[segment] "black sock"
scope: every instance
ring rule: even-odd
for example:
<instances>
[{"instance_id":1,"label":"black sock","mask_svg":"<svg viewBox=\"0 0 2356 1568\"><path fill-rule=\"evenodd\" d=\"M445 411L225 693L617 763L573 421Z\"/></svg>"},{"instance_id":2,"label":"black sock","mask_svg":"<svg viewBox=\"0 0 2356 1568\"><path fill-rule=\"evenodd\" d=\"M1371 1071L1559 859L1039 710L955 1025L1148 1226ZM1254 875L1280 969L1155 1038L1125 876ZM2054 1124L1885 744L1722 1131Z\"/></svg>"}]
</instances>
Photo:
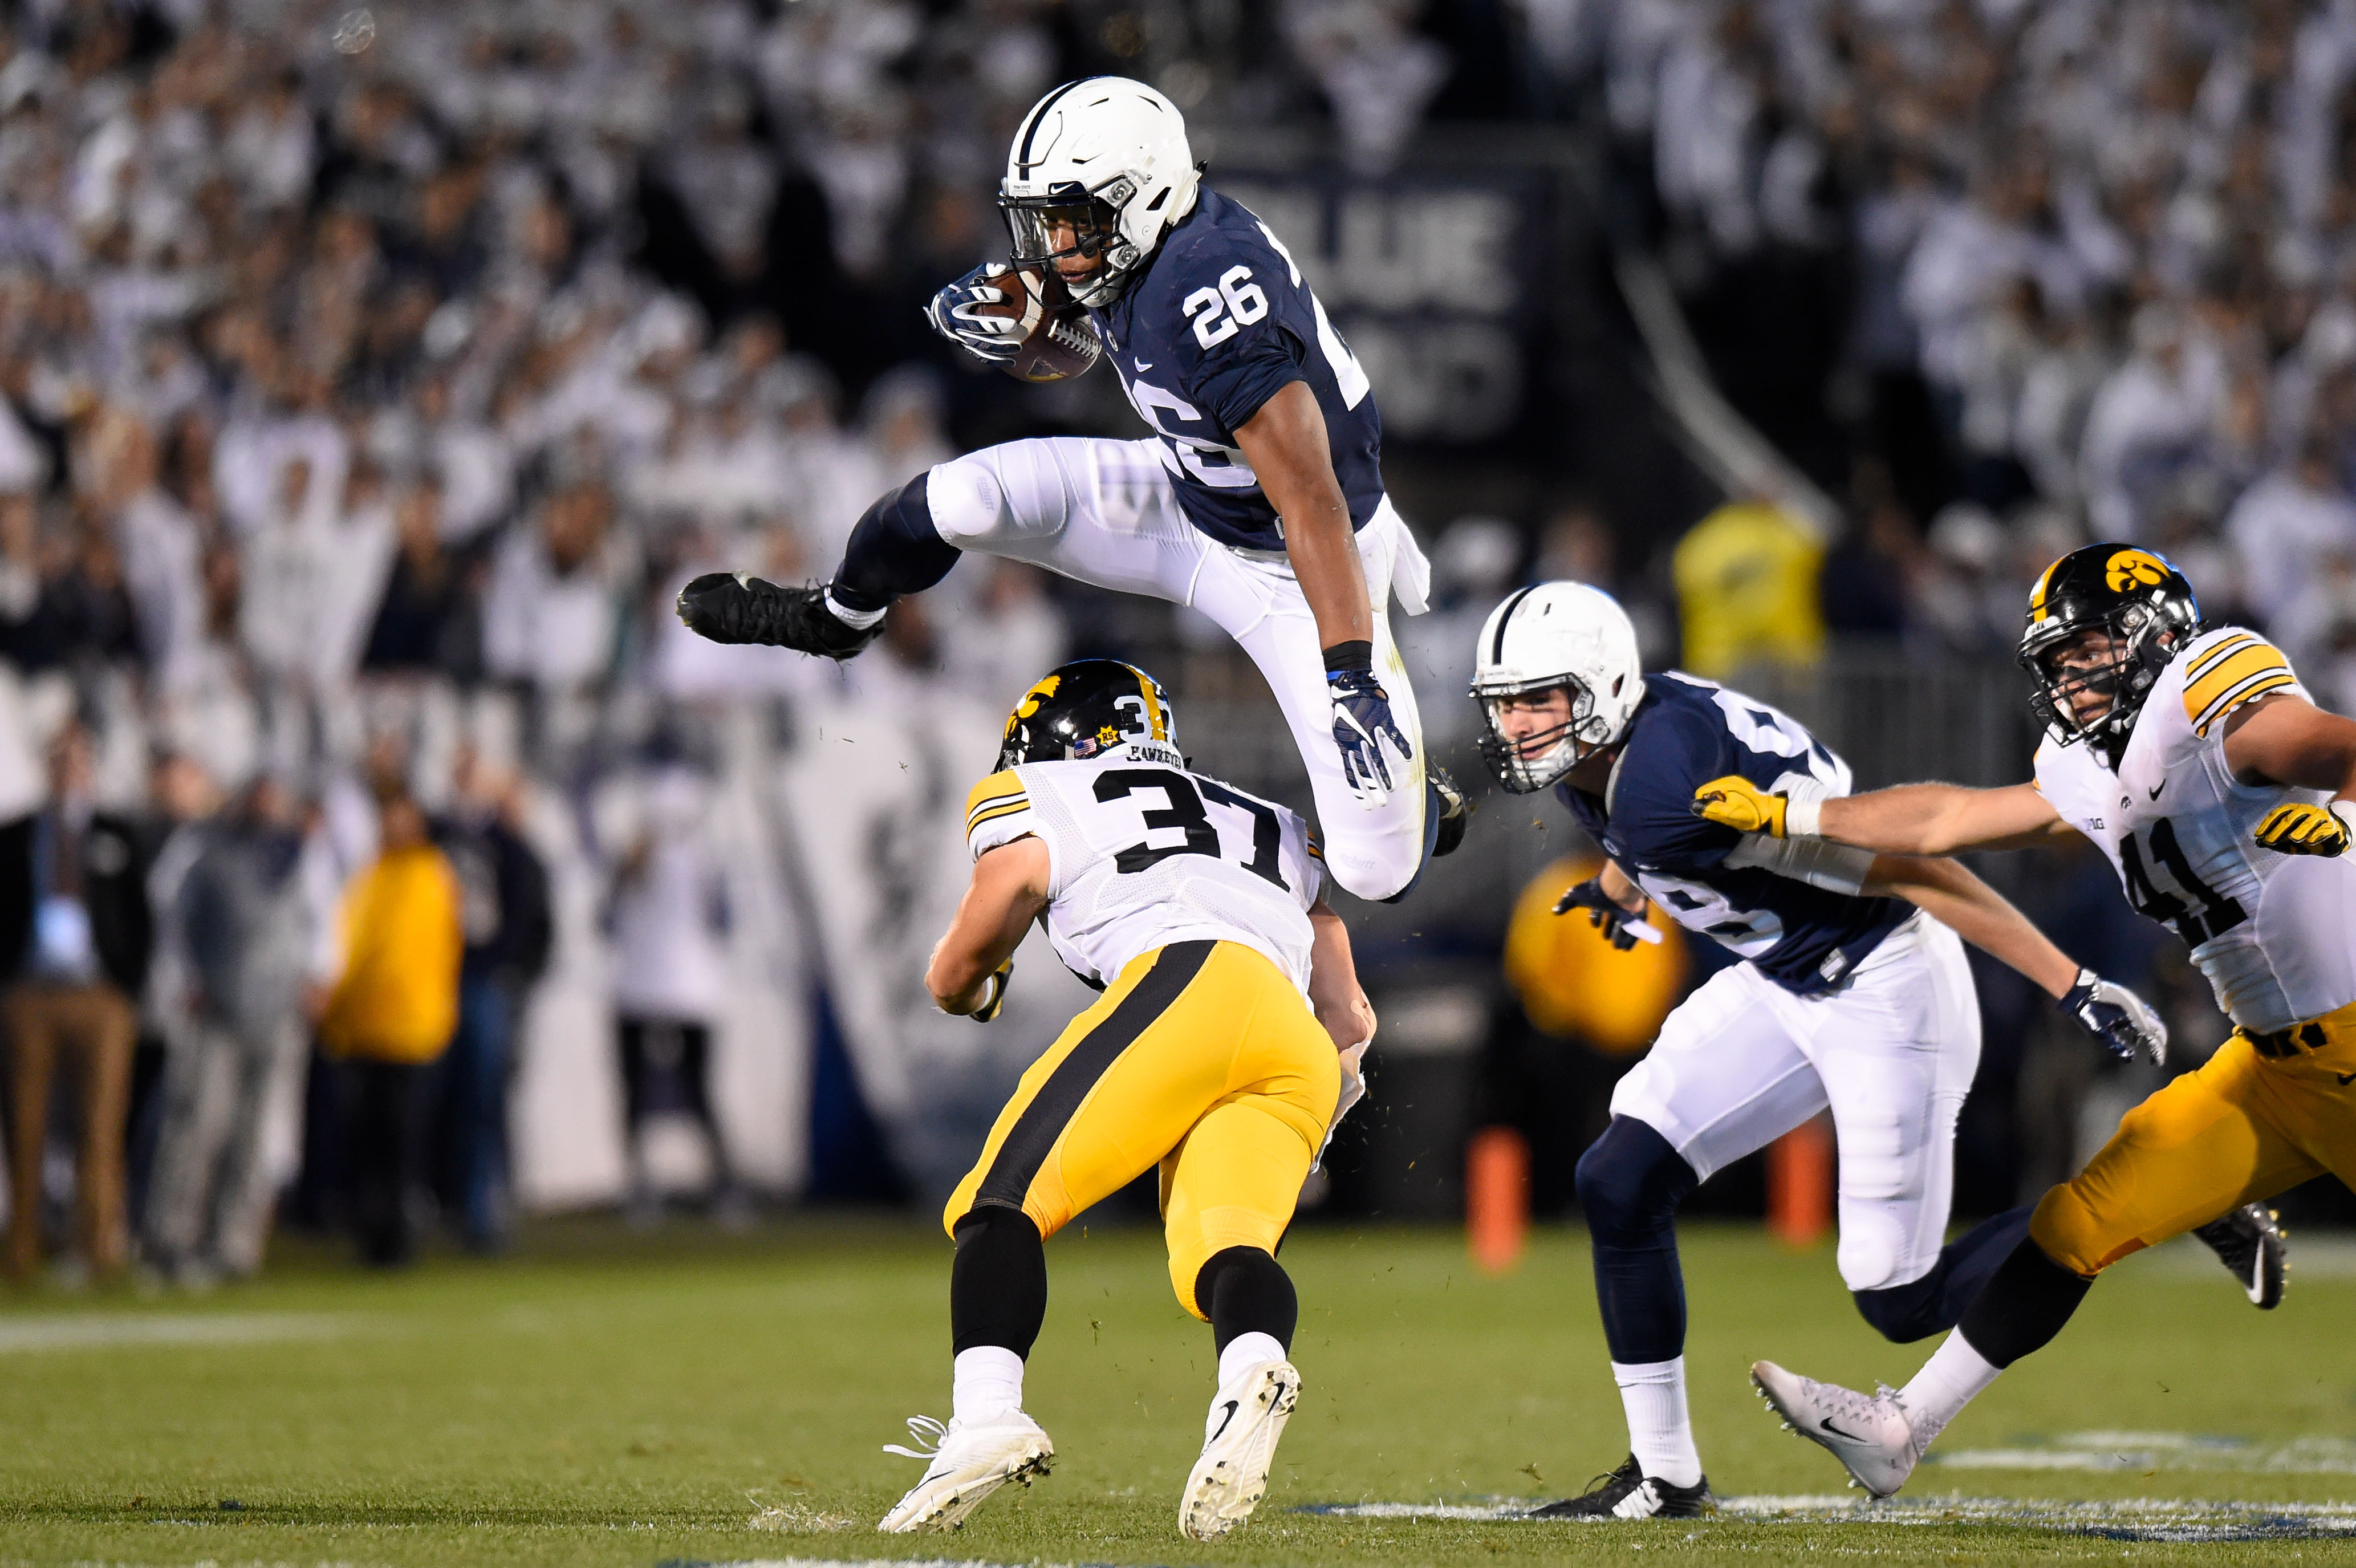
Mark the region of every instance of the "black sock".
<instances>
[{"instance_id":1,"label":"black sock","mask_svg":"<svg viewBox=\"0 0 2356 1568\"><path fill-rule=\"evenodd\" d=\"M1298 1311L1297 1293L1286 1272L1269 1252L1254 1246L1235 1246L1214 1254L1202 1267L1195 1281L1195 1300L1210 1318L1214 1330L1215 1349L1221 1354L1238 1335L1254 1332L1270 1335L1288 1349L1297 1327Z\"/></svg>"},{"instance_id":2,"label":"black sock","mask_svg":"<svg viewBox=\"0 0 2356 1568\"><path fill-rule=\"evenodd\" d=\"M928 501L928 474L921 474L902 487L883 496L867 510L854 528L830 589L843 607L865 612L886 609L895 597L920 592L937 584L956 564L961 553L942 540L933 524Z\"/></svg>"},{"instance_id":3,"label":"black sock","mask_svg":"<svg viewBox=\"0 0 2356 1568\"><path fill-rule=\"evenodd\" d=\"M981 1346L1002 1347L1026 1359L1043 1325L1047 1298L1047 1276L1042 1239L1033 1222L1019 1209L987 1205L977 1208L958 1222L950 1294L953 1354Z\"/></svg>"},{"instance_id":4,"label":"black sock","mask_svg":"<svg viewBox=\"0 0 2356 1568\"><path fill-rule=\"evenodd\" d=\"M1931 1273L1901 1286L1852 1293L1860 1314L1885 1337L1896 1343L1910 1343L1954 1326L2001 1264L2027 1234L2034 1206L2022 1206L1989 1219L1944 1247Z\"/></svg>"},{"instance_id":5,"label":"black sock","mask_svg":"<svg viewBox=\"0 0 2356 1568\"><path fill-rule=\"evenodd\" d=\"M1588 1219L1598 1301L1611 1359L1625 1366L1668 1361L1682 1354L1687 1312L1673 1218L1681 1200L1699 1181L1692 1168L1649 1123L1623 1116L1613 1118L1604 1133L1581 1157L1576 1170L1578 1193Z\"/></svg>"},{"instance_id":6,"label":"black sock","mask_svg":"<svg viewBox=\"0 0 2356 1568\"><path fill-rule=\"evenodd\" d=\"M1995 1367L2006 1367L2049 1344L2066 1324L2094 1282L2055 1262L2032 1239L2024 1237L1963 1315L1959 1326L1971 1347Z\"/></svg>"}]
</instances>

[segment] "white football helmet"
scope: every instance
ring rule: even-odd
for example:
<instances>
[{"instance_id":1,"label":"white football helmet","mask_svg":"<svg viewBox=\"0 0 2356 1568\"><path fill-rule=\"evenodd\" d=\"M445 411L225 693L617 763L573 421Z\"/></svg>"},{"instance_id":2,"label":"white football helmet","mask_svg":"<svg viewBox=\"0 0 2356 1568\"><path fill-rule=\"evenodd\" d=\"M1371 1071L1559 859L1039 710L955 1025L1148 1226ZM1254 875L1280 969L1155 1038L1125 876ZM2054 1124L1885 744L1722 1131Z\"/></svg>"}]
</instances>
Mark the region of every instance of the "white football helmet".
<instances>
[{"instance_id":1,"label":"white football helmet","mask_svg":"<svg viewBox=\"0 0 2356 1568\"><path fill-rule=\"evenodd\" d=\"M1522 588L1492 611L1480 633L1472 693L1483 707L1484 728L1479 745L1484 761L1505 789L1523 794L1545 789L1597 749L1612 745L1623 735L1645 691L1636 635L1627 615L1611 596L1581 583L1552 582ZM1498 722L1498 699L1559 686L1569 690L1571 716L1558 728L1515 742L1506 737Z\"/></svg>"},{"instance_id":2,"label":"white football helmet","mask_svg":"<svg viewBox=\"0 0 2356 1568\"><path fill-rule=\"evenodd\" d=\"M1193 209L1200 183L1179 109L1159 91L1124 77L1098 77L1068 83L1046 94L1023 118L1012 145L999 200L1012 238L1014 263L1050 265L1058 255L1101 256L1103 264L1084 279L1065 281L1079 304L1100 307L1113 302L1156 248L1168 229Z\"/></svg>"}]
</instances>

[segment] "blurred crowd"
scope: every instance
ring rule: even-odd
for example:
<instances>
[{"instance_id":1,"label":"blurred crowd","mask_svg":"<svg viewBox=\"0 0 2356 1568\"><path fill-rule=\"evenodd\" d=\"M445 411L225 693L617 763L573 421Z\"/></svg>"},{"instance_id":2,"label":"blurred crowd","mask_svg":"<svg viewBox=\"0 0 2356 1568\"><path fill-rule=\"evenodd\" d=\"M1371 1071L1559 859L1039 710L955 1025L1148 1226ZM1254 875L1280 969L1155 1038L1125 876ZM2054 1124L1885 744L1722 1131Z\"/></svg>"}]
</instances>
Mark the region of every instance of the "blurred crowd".
<instances>
[{"instance_id":1,"label":"blurred crowd","mask_svg":"<svg viewBox=\"0 0 2356 1568\"><path fill-rule=\"evenodd\" d=\"M2190 573L2212 619L2244 619L2271 630L2328 701L2356 699L2356 12L2327 0L1629 0L1588 10L1585 58L1626 166L1640 178L1665 255L1731 397L1839 499L1852 521L1826 562L1824 612L1833 629L1899 634L1967 652L2008 646L2034 573L2084 538L2124 538L2164 550Z\"/></svg>"}]
</instances>

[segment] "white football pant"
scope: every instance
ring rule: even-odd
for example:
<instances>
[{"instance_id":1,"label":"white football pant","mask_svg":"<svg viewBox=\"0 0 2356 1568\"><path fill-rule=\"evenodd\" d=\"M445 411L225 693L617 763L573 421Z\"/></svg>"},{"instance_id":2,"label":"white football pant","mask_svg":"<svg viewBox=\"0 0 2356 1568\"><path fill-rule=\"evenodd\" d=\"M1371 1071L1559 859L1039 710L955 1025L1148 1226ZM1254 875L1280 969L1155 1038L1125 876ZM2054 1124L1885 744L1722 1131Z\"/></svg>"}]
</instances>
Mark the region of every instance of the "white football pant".
<instances>
[{"instance_id":1,"label":"white football pant","mask_svg":"<svg viewBox=\"0 0 2356 1568\"><path fill-rule=\"evenodd\" d=\"M1653 1126L1703 1178L1830 1108L1838 1144L1838 1271L1851 1291L1889 1288L1914 1282L1933 1270L1944 1241L1952 1196L1954 1128L1976 1069L1982 1038L1976 993L1961 939L1924 913L1896 929L1834 992L1807 998L1794 996L1745 961L1717 973L1671 1013L1649 1055L1619 1081L1610 1109Z\"/></svg>"},{"instance_id":2,"label":"white football pant","mask_svg":"<svg viewBox=\"0 0 2356 1568\"><path fill-rule=\"evenodd\" d=\"M1020 440L978 451L932 468L926 487L933 522L944 541L958 549L1031 563L1073 579L1194 607L1221 626L1253 660L1279 703L1309 774L1327 868L1343 887L1363 898L1384 899L1407 887L1421 863L1425 834L1425 754L1414 693L1389 628L1387 605L1395 581L1409 614L1423 612L1429 566L1387 498L1357 537L1373 611L1376 665L1399 729L1415 753L1404 763L1386 746L1392 787L1386 803L1369 810L1348 790L1333 734L1333 709L1316 624L1291 568L1280 553L1242 551L1212 540L1185 520L1155 442L1066 437Z\"/></svg>"}]
</instances>

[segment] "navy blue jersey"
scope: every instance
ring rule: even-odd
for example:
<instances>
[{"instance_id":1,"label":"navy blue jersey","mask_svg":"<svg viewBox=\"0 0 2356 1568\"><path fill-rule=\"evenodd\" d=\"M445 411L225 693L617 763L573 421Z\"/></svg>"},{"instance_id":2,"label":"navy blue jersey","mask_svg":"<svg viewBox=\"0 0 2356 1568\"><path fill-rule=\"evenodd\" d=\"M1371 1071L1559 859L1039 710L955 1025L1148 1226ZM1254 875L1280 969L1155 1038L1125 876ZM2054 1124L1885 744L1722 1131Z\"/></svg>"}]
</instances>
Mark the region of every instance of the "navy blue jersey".
<instances>
[{"instance_id":1,"label":"navy blue jersey","mask_svg":"<svg viewBox=\"0 0 2356 1568\"><path fill-rule=\"evenodd\" d=\"M1849 792L1847 766L1787 714L1708 682L1674 673L1650 675L1603 800L1561 784L1557 792L1618 866L1685 928L1710 935L1787 990L1804 996L1836 984L1914 908L1896 899L1842 895L1757 866L1725 864L1745 835L1695 816L1691 806L1697 787L1732 773L1772 791L1789 776L1815 779L1837 795Z\"/></svg>"},{"instance_id":2,"label":"navy blue jersey","mask_svg":"<svg viewBox=\"0 0 2356 1568\"><path fill-rule=\"evenodd\" d=\"M1194 210L1172 230L1142 274L1111 306L1093 314L1132 407L1157 433L1162 461L1173 478L1180 508L1195 527L1223 542L1254 549L1282 550L1282 527L1233 435L1284 385L1299 380L1311 387L1323 413L1333 460L1355 529L1370 521L1384 493L1379 469L1380 422L1368 381L1276 236L1242 205L1205 187Z\"/></svg>"}]
</instances>

